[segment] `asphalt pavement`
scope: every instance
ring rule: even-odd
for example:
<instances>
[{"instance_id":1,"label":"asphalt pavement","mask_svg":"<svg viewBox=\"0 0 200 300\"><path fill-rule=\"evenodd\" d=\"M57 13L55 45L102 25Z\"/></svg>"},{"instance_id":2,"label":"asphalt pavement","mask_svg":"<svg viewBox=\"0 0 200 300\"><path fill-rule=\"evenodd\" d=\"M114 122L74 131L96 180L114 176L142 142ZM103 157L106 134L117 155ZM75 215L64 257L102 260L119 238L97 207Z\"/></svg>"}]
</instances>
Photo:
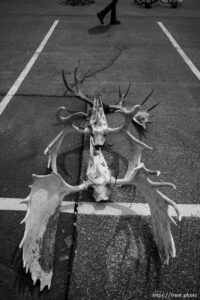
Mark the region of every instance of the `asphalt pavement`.
<instances>
[{"instance_id":1,"label":"asphalt pavement","mask_svg":"<svg viewBox=\"0 0 200 300\"><path fill-rule=\"evenodd\" d=\"M47 158L44 154L44 150L48 144L63 128L56 123L55 110L64 105L70 112L87 111L86 105L73 97L66 96L61 74L62 68L71 83L73 79L73 69L80 59L79 77L88 73L81 90L91 97L100 92L105 103L117 103L119 83L123 91L131 80L131 87L126 104L131 105L140 103L153 88L153 94L145 105L146 109L159 102L153 113L152 123L148 125L146 136L141 139L154 148L151 153L144 153L143 160L148 168L161 170L161 180L173 182L178 187L176 191L163 187L163 191L178 204L199 205L200 193L199 185L200 171L200 125L199 121L200 105L200 77L191 69L160 27L158 21L162 23L197 69L200 70L200 3L196 0L184 0L183 5L174 10L167 4L157 4L151 9L144 9L132 1L119 0L117 11L121 24L109 27L109 17L104 26L100 25L95 14L107 4L106 0L97 0L90 6L65 6L58 0L24 1L20 0L1 1L0 8L0 104L4 102L7 93L26 66L55 20L59 22L40 54L0 116L0 198L25 198L28 194L33 174L47 174ZM79 203L77 214L61 213L57 230L53 278L50 292L46 289L40 294L38 284L33 288L31 278L22 269L21 253L18 248L25 228L20 223L24 215L24 211L0 210L0 300L18 299L85 300L181 299L200 299L200 245L199 216L184 217L177 226L171 225L177 251L177 258L171 258L169 266L165 266L161 263L153 237L150 216L130 215L129 209L123 210L122 215L100 214L106 204L99 204L95 214L79 213ZM84 180L88 161L89 139L69 131L58 157L59 171L67 182L74 185ZM129 154L129 149L123 135L113 135L108 138L103 149L103 153L114 176L121 178L126 170ZM145 203L144 199L135 188L114 188L109 202L116 203ZM66 197L64 201L95 202L89 191L75 195ZM108 121L112 128L122 123L117 115L108 115ZM137 137L138 133L131 126L130 131Z\"/></svg>"}]
</instances>

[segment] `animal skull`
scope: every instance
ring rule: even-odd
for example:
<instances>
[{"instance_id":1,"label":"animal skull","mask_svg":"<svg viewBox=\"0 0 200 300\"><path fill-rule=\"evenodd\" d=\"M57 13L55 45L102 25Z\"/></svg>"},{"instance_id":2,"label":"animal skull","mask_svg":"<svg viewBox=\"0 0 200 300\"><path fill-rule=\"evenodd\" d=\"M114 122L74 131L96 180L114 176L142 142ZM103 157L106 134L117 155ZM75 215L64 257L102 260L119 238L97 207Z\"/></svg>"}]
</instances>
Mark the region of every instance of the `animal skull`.
<instances>
[{"instance_id":1,"label":"animal skull","mask_svg":"<svg viewBox=\"0 0 200 300\"><path fill-rule=\"evenodd\" d=\"M108 200L111 193L111 186L115 181L115 180L111 175L111 173L109 169L102 153L100 149L95 149L95 147L92 136L91 138L90 136L90 154L88 166L87 171L87 176L89 181L92 182L93 194L94 197L97 202L101 201L105 201Z\"/></svg>"},{"instance_id":2,"label":"animal skull","mask_svg":"<svg viewBox=\"0 0 200 300\"><path fill-rule=\"evenodd\" d=\"M174 208L179 220L181 219L180 213L176 203L160 192L158 188L164 186L176 187L172 184L167 182L154 182L148 177L151 175L159 176L160 171L148 170L141 161L141 155L144 150L152 150L152 148L135 138L128 130L130 122L137 124L145 130L146 125L149 121L150 116L149 111L155 108L158 104L153 105L149 110L141 110L142 105L148 100L153 91L145 98L141 104L130 107L124 107L123 105L130 88L130 84L123 95L119 86L119 96L120 100L118 105L112 105L102 104L100 97L96 97L93 101L82 93L78 86L84 80L78 80L76 67L74 71L75 89L69 84L62 71L63 78L66 88L70 93L93 107L89 124L85 129L80 129L73 124L74 121L87 117L86 113L79 112L69 116L65 116L66 109L62 107L57 110L56 117L59 122L65 127L50 144L44 152L49 155L49 165L52 169L52 173L44 176L33 175L34 182L31 186L31 191L28 197L21 202L27 204L27 214L22 222L25 223L25 233L20 244L23 254L23 262L26 272L30 271L34 285L39 279L41 291L46 286L50 288L53 269L53 263L55 239L56 232L61 203L65 195L81 191L93 187L93 195L96 201L107 201L111 193L111 188L113 184L126 185L135 185L144 196L150 208L155 242L158 246L159 252L165 263L169 263L169 256L175 257L176 253L175 246L170 227L170 222L175 223L174 219L169 215L168 209L169 205ZM90 150L89 161L86 175L89 180L77 186L72 186L65 182L63 178L57 173L57 156L61 145L68 131L68 126L72 127L77 131L84 134L90 134ZM127 137L130 145L131 154L127 170L123 179L116 179L113 177L100 148L105 143L107 135L111 133L117 133L121 131ZM107 123L104 111L106 108L108 112L117 112L124 116L124 123L119 128L110 128Z\"/></svg>"},{"instance_id":3,"label":"animal skull","mask_svg":"<svg viewBox=\"0 0 200 300\"><path fill-rule=\"evenodd\" d=\"M103 146L106 140L107 135L113 133L117 133L121 131L124 126L124 123L122 126L115 128L110 128L108 125L105 115L102 103L100 97L98 97L94 99L92 112L89 125L85 129L81 129L74 125L75 124L72 125L74 129L80 133L87 134L89 134L93 136L93 142L95 146Z\"/></svg>"}]
</instances>

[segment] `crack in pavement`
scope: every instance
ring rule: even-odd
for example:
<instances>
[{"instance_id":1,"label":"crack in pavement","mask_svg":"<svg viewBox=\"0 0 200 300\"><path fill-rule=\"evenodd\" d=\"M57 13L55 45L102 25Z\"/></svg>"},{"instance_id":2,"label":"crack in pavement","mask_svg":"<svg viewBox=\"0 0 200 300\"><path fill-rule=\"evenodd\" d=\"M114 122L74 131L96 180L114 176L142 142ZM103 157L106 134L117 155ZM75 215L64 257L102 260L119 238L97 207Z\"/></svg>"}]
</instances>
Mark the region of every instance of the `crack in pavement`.
<instances>
[{"instance_id":1,"label":"crack in pavement","mask_svg":"<svg viewBox=\"0 0 200 300\"><path fill-rule=\"evenodd\" d=\"M78 241L78 232L77 227L78 217L78 213L79 197L80 197L79 193L78 193L75 199L74 211L73 216L73 228L72 239L72 243L70 251L69 260L69 268L66 286L66 300L70 299L69 298L70 285L71 277L73 271L73 267L76 254L76 252ZM79 173L78 177L79 179L79 183L80 185L81 173L82 175L83 161L83 153L85 142L85 137L83 134L81 148L81 154L79 166ZM85 110L87 113L87 104L85 104Z\"/></svg>"},{"instance_id":2,"label":"crack in pavement","mask_svg":"<svg viewBox=\"0 0 200 300\"><path fill-rule=\"evenodd\" d=\"M105 65L93 71L88 70L87 72L83 73L82 78L83 79L79 79L79 83L82 84L85 80L94 76L105 71L113 66L119 58L122 55L123 51L127 49L127 46L122 44L118 44L120 45L116 45L115 49L117 50L115 54L109 59L107 63L103 64ZM51 98L70 97L75 97L72 95L67 95L68 90L65 90L63 94L60 95L54 94L49 95L47 94L22 93L17 93L13 96L18 97L47 97ZM7 92L0 91L0 97L1 95L3 97L7 95ZM70 86L74 87L75 85L75 83ZM88 95L87 95L88 97L90 96Z\"/></svg>"},{"instance_id":3,"label":"crack in pavement","mask_svg":"<svg viewBox=\"0 0 200 300\"><path fill-rule=\"evenodd\" d=\"M107 63L104 64L104 66L99 68L95 70L90 72L89 68L85 73L84 72L81 79L78 79L78 83L82 85L85 80L98 74L103 72L112 67L122 54L124 50L126 50L128 47L126 45L120 44L118 45L116 45L114 49L116 49L117 50L115 54L109 59ZM72 88L76 86L76 84L74 83L70 85ZM68 90L66 88L64 95L64 96L67 94ZM73 74L72 72L69 74ZM80 59L79 62L80 64Z\"/></svg>"},{"instance_id":4,"label":"crack in pavement","mask_svg":"<svg viewBox=\"0 0 200 300\"><path fill-rule=\"evenodd\" d=\"M90 73L89 74L89 70L83 75L83 79L79 81L81 82L81 81L96 75L97 74L103 72L108 69L112 67L117 60L118 60L121 55L122 55L123 51L127 49L127 46L125 45L118 45L120 46L116 46L115 49L117 49L117 53L112 57L111 58L104 66Z\"/></svg>"}]
</instances>

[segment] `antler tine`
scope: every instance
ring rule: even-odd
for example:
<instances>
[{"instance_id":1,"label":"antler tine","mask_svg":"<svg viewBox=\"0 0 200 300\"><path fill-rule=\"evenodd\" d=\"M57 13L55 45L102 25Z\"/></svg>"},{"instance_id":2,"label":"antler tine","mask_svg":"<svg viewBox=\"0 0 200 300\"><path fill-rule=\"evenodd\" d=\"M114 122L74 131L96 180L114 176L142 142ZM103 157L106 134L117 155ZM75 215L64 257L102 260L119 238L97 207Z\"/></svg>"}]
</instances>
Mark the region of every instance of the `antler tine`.
<instances>
[{"instance_id":1,"label":"antler tine","mask_svg":"<svg viewBox=\"0 0 200 300\"><path fill-rule=\"evenodd\" d=\"M84 84L82 83L86 80L85 79L89 77L90 73L89 69L88 68L87 72L84 73L82 78L79 80L80 84Z\"/></svg>"},{"instance_id":2,"label":"antler tine","mask_svg":"<svg viewBox=\"0 0 200 300\"><path fill-rule=\"evenodd\" d=\"M154 89L151 90L151 91L145 98L140 105L141 106L143 106L145 103L150 97L153 93L154 91Z\"/></svg>"},{"instance_id":3,"label":"antler tine","mask_svg":"<svg viewBox=\"0 0 200 300\"><path fill-rule=\"evenodd\" d=\"M92 106L93 104L93 100L83 94L79 88L78 85L80 82L77 75L79 65L80 61L79 61L78 65L75 67L74 72L75 89L72 88L69 84L65 76L64 70L62 70L62 76L64 84L67 90L73 95L77 98L84 101L89 105Z\"/></svg>"},{"instance_id":4,"label":"antler tine","mask_svg":"<svg viewBox=\"0 0 200 300\"><path fill-rule=\"evenodd\" d=\"M128 94L131 86L131 82L129 82L128 86L124 94L122 94L120 84L119 87L119 101L118 106L122 106L124 101Z\"/></svg>"},{"instance_id":5,"label":"antler tine","mask_svg":"<svg viewBox=\"0 0 200 300\"><path fill-rule=\"evenodd\" d=\"M73 90L70 85L69 85L67 80L65 76L64 70L61 71L61 72L64 84L67 90L69 90L72 94L73 92Z\"/></svg>"},{"instance_id":6,"label":"antler tine","mask_svg":"<svg viewBox=\"0 0 200 300\"><path fill-rule=\"evenodd\" d=\"M79 133L84 134L90 134L90 129L86 127L85 129L82 129L73 124L72 123L72 127Z\"/></svg>"},{"instance_id":7,"label":"antler tine","mask_svg":"<svg viewBox=\"0 0 200 300\"><path fill-rule=\"evenodd\" d=\"M72 125L72 122L76 120L80 120L79 119L87 117L87 114L83 112L78 112L71 114L67 116L61 115L66 112L66 108L65 107L61 107L56 110L56 118L60 124L62 124L66 127L68 125Z\"/></svg>"},{"instance_id":8,"label":"antler tine","mask_svg":"<svg viewBox=\"0 0 200 300\"><path fill-rule=\"evenodd\" d=\"M126 91L123 96L124 100L125 99L129 92L131 86L131 82L129 82L128 87Z\"/></svg>"},{"instance_id":9,"label":"antler tine","mask_svg":"<svg viewBox=\"0 0 200 300\"><path fill-rule=\"evenodd\" d=\"M78 84L79 82L77 74L80 63L80 61L79 59L77 66L75 66L74 71L74 77L75 87L77 91L78 93L79 91Z\"/></svg>"},{"instance_id":10,"label":"antler tine","mask_svg":"<svg viewBox=\"0 0 200 300\"><path fill-rule=\"evenodd\" d=\"M149 112L158 106L160 103L159 102L157 103L147 110L147 112Z\"/></svg>"},{"instance_id":11,"label":"antler tine","mask_svg":"<svg viewBox=\"0 0 200 300\"><path fill-rule=\"evenodd\" d=\"M122 105L122 102L121 104L122 100L122 94L120 84L119 87L119 104L117 105Z\"/></svg>"}]
</instances>

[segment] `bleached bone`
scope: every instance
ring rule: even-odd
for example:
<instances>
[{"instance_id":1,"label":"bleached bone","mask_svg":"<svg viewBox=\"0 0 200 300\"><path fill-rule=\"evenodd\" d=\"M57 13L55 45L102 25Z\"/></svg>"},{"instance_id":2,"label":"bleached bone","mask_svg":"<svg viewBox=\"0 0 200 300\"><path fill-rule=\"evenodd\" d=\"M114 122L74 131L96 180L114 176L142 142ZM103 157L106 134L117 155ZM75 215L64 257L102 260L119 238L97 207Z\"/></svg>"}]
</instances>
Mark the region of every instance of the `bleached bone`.
<instances>
[{"instance_id":1,"label":"bleached bone","mask_svg":"<svg viewBox=\"0 0 200 300\"><path fill-rule=\"evenodd\" d=\"M94 199L98 202L100 201L104 201L108 200L111 193L111 185L114 184L115 180L111 175L111 173L109 169L102 153L100 149L95 149L95 147L92 136L90 138L90 153L88 166L87 171L87 177L92 184L93 191L93 195Z\"/></svg>"},{"instance_id":2,"label":"bleached bone","mask_svg":"<svg viewBox=\"0 0 200 300\"><path fill-rule=\"evenodd\" d=\"M67 133L67 130L62 130L51 142L45 150L44 153L46 156L47 154L49 155L48 160L48 168L52 167L51 168L52 170L57 173L57 162L56 164L58 152L63 141Z\"/></svg>"},{"instance_id":3,"label":"bleached bone","mask_svg":"<svg viewBox=\"0 0 200 300\"><path fill-rule=\"evenodd\" d=\"M102 103L100 97L98 97L94 99L92 112L89 126L84 129L81 129L74 125L73 124L74 129L80 133L87 134L91 134L93 137L94 141L94 145L98 145L102 146L105 142L107 135L113 133L117 133L121 131L124 126L124 124L119 127L115 128L110 128L108 125L105 115Z\"/></svg>"},{"instance_id":4,"label":"bleached bone","mask_svg":"<svg viewBox=\"0 0 200 300\"><path fill-rule=\"evenodd\" d=\"M42 291L46 285L50 289L53 270L54 246L58 219L60 212L60 206L64 196L68 194L81 191L88 188L89 183L84 182L84 183L78 186L71 186L65 182L59 174L52 172L51 174L43 176L33 175L34 182L31 186L31 191L28 197L24 200L22 202L27 204L27 213L22 223L25 223L25 232L19 247L22 248L23 254L23 265L27 272L30 271L34 285L38 279L40 282L40 290Z\"/></svg>"},{"instance_id":5,"label":"bleached bone","mask_svg":"<svg viewBox=\"0 0 200 300\"><path fill-rule=\"evenodd\" d=\"M146 125L147 123L151 123L151 121L149 121L150 117L150 113L148 113L160 104L158 103L154 105L150 108L146 110L142 110L138 111L134 118L133 117L133 122L137 123L139 125L145 129L146 129Z\"/></svg>"},{"instance_id":6,"label":"bleached bone","mask_svg":"<svg viewBox=\"0 0 200 300\"><path fill-rule=\"evenodd\" d=\"M78 69L80 61L79 61L77 66L75 67L74 72L74 84L75 88L71 87L73 86L69 84L67 79L65 76L64 70L62 70L62 76L64 84L66 88L66 91L70 92L71 95L83 101L87 104L92 107L93 106L93 102L95 98L96 97L89 97L83 94L83 92L81 91L79 86L83 83L87 75L87 72L86 75L81 79L83 80L79 80L78 77L77 72L78 74ZM110 112L109 105L104 103L103 102L103 107L105 111L106 112Z\"/></svg>"},{"instance_id":7,"label":"bleached bone","mask_svg":"<svg viewBox=\"0 0 200 300\"><path fill-rule=\"evenodd\" d=\"M176 257L176 250L174 240L172 235L170 226L170 222L176 223L174 219L169 215L168 209L170 204L175 210L179 221L181 220L181 215L178 207L175 202L170 199L165 195L158 190L158 187L166 186L175 187L172 183L162 182L154 182L147 176L152 175L158 175L161 173L159 171L149 170L145 168L144 164L140 163L132 172L129 177L121 179L117 179L116 184L125 185L135 185L138 189L144 196L150 208L154 237L156 243L158 248L161 259L167 264L169 263L169 256Z\"/></svg>"},{"instance_id":8,"label":"bleached bone","mask_svg":"<svg viewBox=\"0 0 200 300\"><path fill-rule=\"evenodd\" d=\"M65 76L65 74L63 70L62 71L62 75L63 81L67 91L69 91L72 95L88 104L88 105L93 106L93 104L95 97L91 97L91 98L83 94L84 93L80 90L79 85L83 83L87 75L80 80L79 80L77 75L79 63L75 68L74 71L74 82L75 88L72 87L68 82ZM135 129L138 130L137 126L141 127L142 130L146 130L146 124L151 122L149 121L150 115L149 111L156 107L158 103L152 106L150 109L146 110L142 110L141 108L147 101L150 97L154 91L153 89L142 102L141 102L139 111L133 115L132 120L133 125L137 128ZM110 104L110 105L103 102L102 103L103 108L105 113L113 113L117 111L124 110L122 109L125 99L129 92L131 84L129 82L129 84L124 94L121 92L121 88L119 84L119 100L118 104L114 105ZM79 132L84 134L88 134L90 129L86 128L84 130L79 128ZM135 111L134 110L137 105L132 107L126 108L126 109ZM78 130L78 128L75 129Z\"/></svg>"},{"instance_id":9,"label":"bleached bone","mask_svg":"<svg viewBox=\"0 0 200 300\"><path fill-rule=\"evenodd\" d=\"M150 113L149 112L155 108L159 103L158 103L154 105L148 109L147 110L143 110L141 109L144 104L145 104L152 94L153 94L154 90L152 90L145 98L141 103L139 106L140 106L140 108L133 116L132 121L134 125L138 125L142 127L145 131L146 127L146 123L152 123L149 121L150 115ZM123 107L125 99L130 89L130 82L128 86L128 87L124 94L122 94L120 86L119 87L119 101L117 105L112 106L112 109L116 111L114 112L122 110L123 112ZM138 105L131 107L128 109L131 110L131 108L134 112L134 107L138 107ZM126 110L126 107L125 108Z\"/></svg>"},{"instance_id":10,"label":"bleached bone","mask_svg":"<svg viewBox=\"0 0 200 300\"><path fill-rule=\"evenodd\" d=\"M64 70L62 70L62 76L64 84L67 90L68 91L74 96L79 99L82 100L91 106L93 105L93 99L88 97L82 93L82 92L78 86L79 81L77 76L78 66L76 66L74 70L74 77L75 89L69 84L65 76Z\"/></svg>"},{"instance_id":11,"label":"bleached bone","mask_svg":"<svg viewBox=\"0 0 200 300\"><path fill-rule=\"evenodd\" d=\"M126 97L127 97L128 94L131 86L131 85L130 81L129 84L127 88L127 89L124 94L121 92L121 88L119 84L119 101L118 106L121 106L122 107Z\"/></svg>"},{"instance_id":12,"label":"bleached bone","mask_svg":"<svg viewBox=\"0 0 200 300\"><path fill-rule=\"evenodd\" d=\"M129 85L125 93L123 94L122 94L120 86L119 87L119 102L116 107L115 105L116 111L125 110L126 112L127 108L130 112L131 110L134 112L135 107L139 108L137 112L134 114L133 115L132 120L134 125L136 124L140 126L144 129L146 129L146 123L150 123L149 118L150 118L150 114L149 112L155 108L159 103L156 104L147 110L143 110L141 109L144 104L145 104L152 94L153 94L154 90L151 91L145 98L141 103L140 105L136 105L128 108L129 107L123 107L124 101L130 89L130 82Z\"/></svg>"},{"instance_id":13,"label":"bleached bone","mask_svg":"<svg viewBox=\"0 0 200 300\"><path fill-rule=\"evenodd\" d=\"M87 76L88 72L87 71L85 75L80 81L78 78L78 74L77 76L80 60L77 65L74 69L74 89L69 83L65 76L64 70L61 71L62 75L63 81L67 91L72 95L77 98L83 101L87 104L92 107L95 96L91 97L84 95L79 86L80 85L82 84ZM103 108L105 113L113 113L122 108L125 100L129 92L131 84L130 85L130 81L124 95L121 91L121 88L119 84L119 99L118 104L115 105L109 104L102 102ZM141 118L144 119L144 114L149 112L152 108L150 110L138 112L136 118L133 118L133 124L136 123L136 124L142 126L144 129L144 122L140 122ZM154 91L153 89L145 98L140 105L142 107L147 101L150 97ZM146 119L147 115L145 114ZM149 118L149 114L148 116L148 120Z\"/></svg>"},{"instance_id":14,"label":"bleached bone","mask_svg":"<svg viewBox=\"0 0 200 300\"><path fill-rule=\"evenodd\" d=\"M139 111L141 107L139 106L141 105L136 105L132 107L121 107L119 111L118 109L116 112L122 115L125 119L125 121L123 125L123 130L126 131L128 129L129 125L132 121L135 116Z\"/></svg>"},{"instance_id":15,"label":"bleached bone","mask_svg":"<svg viewBox=\"0 0 200 300\"><path fill-rule=\"evenodd\" d=\"M45 155L49 155L48 163L48 167L52 166L51 167L54 172L57 172L57 166L56 161L59 149L65 137L68 132L68 127L71 126L73 121L78 120L87 116L87 114L80 112L75 113L70 115L66 117L62 116L63 112L67 111L65 107L61 107L57 109L56 113L56 117L59 122L60 123L64 125L64 130L61 131L50 143L47 147L44 152Z\"/></svg>"},{"instance_id":16,"label":"bleached bone","mask_svg":"<svg viewBox=\"0 0 200 300\"><path fill-rule=\"evenodd\" d=\"M127 178L131 175L134 169L141 163L141 159L142 151L146 149L149 150L153 150L153 148L149 146L137 139L128 131L126 131L126 136L127 136L130 147L131 158L129 160L128 167L126 173L124 177Z\"/></svg>"},{"instance_id":17,"label":"bleached bone","mask_svg":"<svg viewBox=\"0 0 200 300\"><path fill-rule=\"evenodd\" d=\"M57 119L60 124L64 125L64 127L72 125L73 122L82 118L86 118L87 116L87 114L83 112L77 112L72 114L68 116L64 116L63 113L65 114L67 110L66 109L65 107L60 107L56 110L56 114L55 115Z\"/></svg>"}]
</instances>

